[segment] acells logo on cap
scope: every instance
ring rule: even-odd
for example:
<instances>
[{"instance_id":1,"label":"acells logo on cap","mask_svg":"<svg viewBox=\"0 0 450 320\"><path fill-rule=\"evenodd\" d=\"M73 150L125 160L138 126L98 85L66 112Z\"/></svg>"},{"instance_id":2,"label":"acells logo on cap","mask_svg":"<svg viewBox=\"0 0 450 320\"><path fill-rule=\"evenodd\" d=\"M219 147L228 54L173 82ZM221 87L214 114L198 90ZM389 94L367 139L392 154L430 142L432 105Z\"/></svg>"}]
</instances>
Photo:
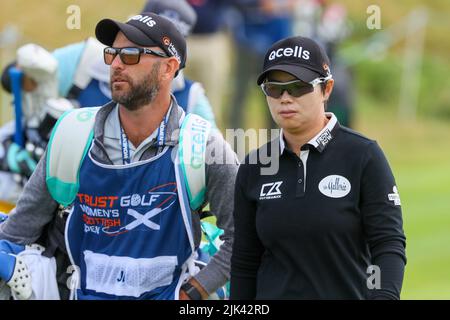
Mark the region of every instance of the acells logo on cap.
<instances>
[{"instance_id":1,"label":"acells logo on cap","mask_svg":"<svg viewBox=\"0 0 450 320\"><path fill-rule=\"evenodd\" d=\"M271 61L276 59L277 58L286 57L290 57L292 56L300 59L309 60L310 58L310 51L302 49L304 48L302 47L296 46L293 48L289 47L285 48L280 48L276 50L271 51L271 52L268 58Z\"/></svg>"},{"instance_id":2,"label":"acells logo on cap","mask_svg":"<svg viewBox=\"0 0 450 320\"><path fill-rule=\"evenodd\" d=\"M150 27L152 27L156 25L156 21L151 18L153 17L140 15L136 15L132 17L127 21L135 20L139 20L138 21L143 23Z\"/></svg>"}]
</instances>

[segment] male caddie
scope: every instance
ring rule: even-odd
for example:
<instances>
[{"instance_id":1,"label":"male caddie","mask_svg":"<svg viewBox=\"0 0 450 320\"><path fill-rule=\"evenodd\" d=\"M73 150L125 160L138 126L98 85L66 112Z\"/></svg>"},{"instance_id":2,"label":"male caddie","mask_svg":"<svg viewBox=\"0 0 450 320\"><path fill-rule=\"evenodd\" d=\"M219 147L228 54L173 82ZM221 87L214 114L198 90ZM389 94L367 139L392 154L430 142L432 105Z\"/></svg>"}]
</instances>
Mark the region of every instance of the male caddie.
<instances>
[{"instance_id":1,"label":"male caddie","mask_svg":"<svg viewBox=\"0 0 450 320\"><path fill-rule=\"evenodd\" d=\"M186 46L184 38L170 21L153 13L142 13L123 23L107 19L101 20L96 27L96 38L107 46L104 50L104 61L110 68L112 101L100 108L88 108L71 111L62 116L55 127L46 152L36 169L11 215L0 227L0 240L24 244L36 242L47 224L68 214L65 224L65 247L72 263L79 271L79 288L73 292L78 299L205 299L228 280L233 230L232 214L234 181L238 166L236 156L218 131L212 130L210 124L201 117L184 113L170 93L172 80L186 63ZM217 218L217 226L224 230L221 249L200 272L195 264L196 250L200 242L199 216L195 213L207 202ZM64 212L57 207L65 207Z\"/></svg>"}]
</instances>

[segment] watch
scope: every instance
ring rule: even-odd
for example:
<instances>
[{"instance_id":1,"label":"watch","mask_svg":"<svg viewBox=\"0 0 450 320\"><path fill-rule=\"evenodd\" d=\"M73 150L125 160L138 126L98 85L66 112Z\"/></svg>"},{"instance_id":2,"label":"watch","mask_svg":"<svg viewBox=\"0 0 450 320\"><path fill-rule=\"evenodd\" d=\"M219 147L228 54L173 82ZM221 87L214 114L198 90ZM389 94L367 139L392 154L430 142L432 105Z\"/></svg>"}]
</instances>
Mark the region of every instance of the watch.
<instances>
[{"instance_id":1,"label":"watch","mask_svg":"<svg viewBox=\"0 0 450 320\"><path fill-rule=\"evenodd\" d=\"M190 299L195 300L202 300L202 298L201 294L198 289L191 284L191 283L188 282L184 284L181 287L189 297Z\"/></svg>"}]
</instances>

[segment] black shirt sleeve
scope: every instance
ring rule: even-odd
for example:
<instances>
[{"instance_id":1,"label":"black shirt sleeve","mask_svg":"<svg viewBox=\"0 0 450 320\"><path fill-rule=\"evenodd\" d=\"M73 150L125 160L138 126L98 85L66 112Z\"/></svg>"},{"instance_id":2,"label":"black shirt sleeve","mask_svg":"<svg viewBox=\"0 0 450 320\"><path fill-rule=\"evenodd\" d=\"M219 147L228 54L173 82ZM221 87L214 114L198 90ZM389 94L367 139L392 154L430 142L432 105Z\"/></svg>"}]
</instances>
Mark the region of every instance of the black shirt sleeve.
<instances>
[{"instance_id":1,"label":"black shirt sleeve","mask_svg":"<svg viewBox=\"0 0 450 320\"><path fill-rule=\"evenodd\" d=\"M400 203L400 198L397 191L396 183L389 165L381 149L376 142L369 144L366 160L363 165L363 172L361 184L361 192L360 207L363 219L363 225L370 251L372 260L372 264L380 268L381 284L379 289L370 290L369 298L376 299L399 299L402 285L406 258L405 252L406 240L403 229L402 215Z\"/></svg>"},{"instance_id":2,"label":"black shirt sleeve","mask_svg":"<svg viewBox=\"0 0 450 320\"><path fill-rule=\"evenodd\" d=\"M256 293L256 282L257 274L264 248L257 234L255 221L256 209L256 202L248 198L247 182L251 166L242 163L239 169L237 176L235 188L235 201L233 214L235 223L235 228L233 250L231 261L230 300L248 300L255 299Z\"/></svg>"}]
</instances>

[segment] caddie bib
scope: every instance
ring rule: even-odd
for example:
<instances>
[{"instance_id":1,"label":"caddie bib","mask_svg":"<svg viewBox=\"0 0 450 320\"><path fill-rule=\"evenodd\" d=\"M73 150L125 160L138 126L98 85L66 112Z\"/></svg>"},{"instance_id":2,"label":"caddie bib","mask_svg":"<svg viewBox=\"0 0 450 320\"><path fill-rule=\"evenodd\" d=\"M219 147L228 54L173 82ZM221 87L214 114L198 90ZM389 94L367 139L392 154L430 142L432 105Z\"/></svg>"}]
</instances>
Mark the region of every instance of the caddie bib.
<instances>
[{"instance_id":1,"label":"caddie bib","mask_svg":"<svg viewBox=\"0 0 450 320\"><path fill-rule=\"evenodd\" d=\"M79 176L79 189L66 225L66 245L73 264L78 267L80 283L77 292L77 299L178 299L178 291L193 254L193 243L190 222L189 202L180 185L180 177L172 159L172 147L166 147L163 151L154 158L129 164L119 165L105 165L94 160L89 152L81 164Z\"/></svg>"}]
</instances>

